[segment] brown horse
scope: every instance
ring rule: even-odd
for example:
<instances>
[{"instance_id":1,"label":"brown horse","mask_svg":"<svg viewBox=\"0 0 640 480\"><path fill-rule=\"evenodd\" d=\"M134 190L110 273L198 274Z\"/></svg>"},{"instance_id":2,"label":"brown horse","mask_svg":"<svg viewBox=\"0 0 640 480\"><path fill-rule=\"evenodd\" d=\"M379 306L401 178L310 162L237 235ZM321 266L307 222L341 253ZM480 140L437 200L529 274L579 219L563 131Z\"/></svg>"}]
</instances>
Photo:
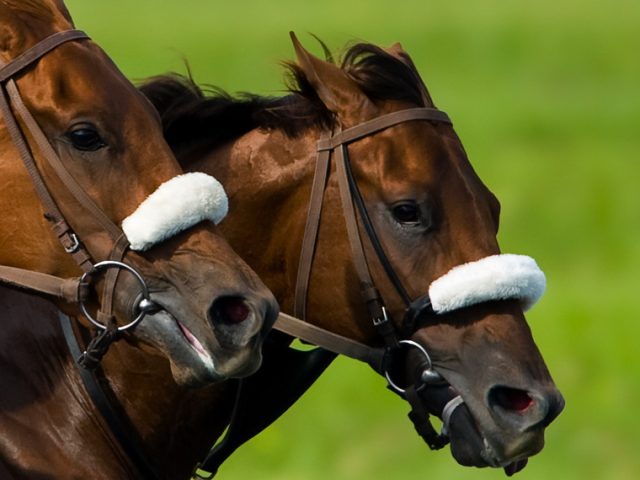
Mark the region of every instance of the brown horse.
<instances>
[{"instance_id":1,"label":"brown horse","mask_svg":"<svg viewBox=\"0 0 640 480\"><path fill-rule=\"evenodd\" d=\"M341 66L321 60L305 51L294 38L298 62L291 66L292 94L281 98L206 96L191 82L171 76L151 80L141 88L160 111L168 141L186 170L208 172L223 181L232 201L231 212L222 229L232 245L272 289L284 312L294 313L296 282L300 272L301 246L307 229L315 246L306 301L307 322L374 347L384 343L377 325L387 318L369 314L360 292L362 286L375 308L380 299L363 277L357 243L365 237L364 258L396 330L428 351L436 371L446 379L448 390L465 402L443 414L443 403L450 404L451 393L441 402L430 400L439 388L426 385L418 392L433 413L446 418L453 457L463 465L506 467L509 474L525 466L527 458L543 449L545 427L561 412L564 403L533 340L520 300L533 300L525 292L496 294L493 281L515 275L503 286L510 287L517 276L522 283L515 289L532 287L530 275L520 276L509 264L513 257L500 255L496 238L500 203L476 175L445 113L437 111L409 56L397 45L387 50L363 43L348 50ZM455 298L459 290L477 298L448 307L438 306L429 313L424 295L428 290L442 302L437 284ZM314 177L323 196L317 236L307 216L317 218L318 197L311 191ZM425 300L408 328L399 320L414 308L416 297ZM321 176L326 166L317 167L325 150L334 156L326 180ZM349 195L357 205L358 221L345 221ZM226 423L222 422L211 431L220 434ZM532 273L545 280L533 262ZM298 298L297 312L305 301L304 295ZM491 292L481 292L489 284Z\"/></svg>"},{"instance_id":2,"label":"brown horse","mask_svg":"<svg viewBox=\"0 0 640 480\"><path fill-rule=\"evenodd\" d=\"M190 388L251 373L260 365L262 340L277 315L277 303L261 281L218 234L216 225L203 219L219 221L226 211L226 196L216 180L203 174L185 175L164 140L158 116L147 100L129 83L100 48L74 27L63 2L51 0L0 1L0 168L1 172L0 281L59 296L57 306L74 315L78 313L77 300L90 316L95 316L104 341L121 338L104 359L105 383L144 439L163 434L159 425L174 424L181 413L188 417L192 412L174 408L169 413L152 410L153 401L145 396L145 384L168 385L157 401L174 401L176 396L193 397ZM87 398L62 336L56 308L49 302L3 286L1 298L2 333L0 414L2 478L140 478ZM89 364L105 353L99 341L85 358ZM192 213L187 221L176 216L175 205ZM135 317L140 323L125 332L119 331ZM76 279L84 270L83 283Z\"/></svg>"}]
</instances>

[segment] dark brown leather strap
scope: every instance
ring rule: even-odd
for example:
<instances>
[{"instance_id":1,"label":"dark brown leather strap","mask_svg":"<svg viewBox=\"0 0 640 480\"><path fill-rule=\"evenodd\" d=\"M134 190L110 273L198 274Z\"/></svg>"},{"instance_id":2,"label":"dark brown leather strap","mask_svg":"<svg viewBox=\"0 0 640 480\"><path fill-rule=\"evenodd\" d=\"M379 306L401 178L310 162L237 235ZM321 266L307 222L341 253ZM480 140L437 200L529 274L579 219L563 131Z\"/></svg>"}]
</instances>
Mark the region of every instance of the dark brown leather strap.
<instances>
[{"instance_id":1,"label":"dark brown leather strap","mask_svg":"<svg viewBox=\"0 0 640 480\"><path fill-rule=\"evenodd\" d=\"M384 348L374 348L348 338L323 329L286 314L280 313L273 327L274 329L300 339L306 342L316 345L332 352L365 362L370 365L379 372L382 365L384 354Z\"/></svg>"},{"instance_id":2,"label":"dark brown leather strap","mask_svg":"<svg viewBox=\"0 0 640 480\"><path fill-rule=\"evenodd\" d=\"M336 159L336 171L343 212L347 228L348 238L350 243L353 263L361 283L361 290L366 290L374 285L368 266L367 261L359 231L358 223L346 171L345 163L347 160L345 153L346 146L342 144L335 149Z\"/></svg>"},{"instance_id":3,"label":"dark brown leather strap","mask_svg":"<svg viewBox=\"0 0 640 480\"><path fill-rule=\"evenodd\" d=\"M100 310L98 314L98 321L104 324L108 324L113 315L113 298L118 277L121 270L120 268L107 269L104 283ZM124 234L122 234L115 243L108 260L121 262L129 246L129 242Z\"/></svg>"},{"instance_id":4,"label":"dark brown leather strap","mask_svg":"<svg viewBox=\"0 0 640 480\"><path fill-rule=\"evenodd\" d=\"M13 286L25 288L56 297L70 303L78 303L79 297L79 291L82 292L79 288L79 278L65 279L43 273L30 271L18 268L6 266L0 266L0 282Z\"/></svg>"},{"instance_id":5,"label":"dark brown leather strap","mask_svg":"<svg viewBox=\"0 0 640 480\"><path fill-rule=\"evenodd\" d=\"M308 287L316 245L324 194L328 177L331 155L335 151L337 176L342 206L355 269L360 280L360 290L376 326L388 346L393 347L398 345L393 325L388 321L381 296L376 288L370 273L359 229L353 198L363 204L358 206L369 237L380 260L393 284L405 303L410 304L410 299L386 257L371 225L350 168L347 148L348 144L404 122L422 120L451 124L451 120L446 113L434 108L413 108L390 113L373 119L318 141L318 157L312 186L308 211L297 274L294 301L294 314L301 319L305 319Z\"/></svg>"},{"instance_id":6,"label":"dark brown leather strap","mask_svg":"<svg viewBox=\"0 0 640 480\"><path fill-rule=\"evenodd\" d=\"M1 83L12 77L26 67L27 67L52 50L63 43L74 40L90 39L85 32L78 30L65 30L67 31L58 32L44 39L29 49L25 51L15 58L8 64L0 67L0 83Z\"/></svg>"},{"instance_id":7,"label":"dark brown leather strap","mask_svg":"<svg viewBox=\"0 0 640 480\"><path fill-rule=\"evenodd\" d=\"M373 119L342 131L328 139L320 140L318 144L318 150L334 150L340 145L350 143L401 123L418 120L426 120L441 123L452 124L451 120L445 112L432 108L413 108L390 113Z\"/></svg>"},{"instance_id":8,"label":"dark brown leather strap","mask_svg":"<svg viewBox=\"0 0 640 480\"><path fill-rule=\"evenodd\" d=\"M301 250L296 282L294 302L294 315L303 320L306 318L306 302L311 270L316 246L321 214L322 206L330 165L330 151L321 151L318 156L312 186L308 211Z\"/></svg>"},{"instance_id":9,"label":"dark brown leather strap","mask_svg":"<svg viewBox=\"0 0 640 480\"><path fill-rule=\"evenodd\" d=\"M34 118L24 104L12 76L18 73L61 44L73 40L87 39L85 32L70 30L54 34L44 39L6 65L0 62L0 114L4 120L10 136L19 153L45 211L45 217L50 223L55 234L67 253L71 255L82 270L86 273L92 269L91 257L79 240L62 214L45 183L37 167L31 150L12 110L11 105L31 133L43 156L47 160L61 180L78 202L91 213L114 240L120 239L124 236L122 232L93 201L66 169ZM0 271L0 281L56 296L71 301L77 301L77 281L58 278L53 276L11 267L3 267ZM111 273L109 285L113 288L118 273ZM108 293L109 313L113 291ZM116 243L114 251L122 248L122 244Z\"/></svg>"},{"instance_id":10,"label":"dark brown leather strap","mask_svg":"<svg viewBox=\"0 0 640 480\"><path fill-rule=\"evenodd\" d=\"M77 370L87 393L99 413L98 420L105 422L105 431L110 433L113 438L114 444L122 450L123 456L127 461L129 468L134 470L132 478L151 480L161 478L154 470L147 457L140 447L142 443L130 422L129 418L122 414L107 394L104 387L109 383L105 380L101 381L104 372L90 370L80 367L78 364L83 352L78 342L79 332L75 332L70 318L59 311L58 315L63 334L73 361L79 367Z\"/></svg>"}]
</instances>

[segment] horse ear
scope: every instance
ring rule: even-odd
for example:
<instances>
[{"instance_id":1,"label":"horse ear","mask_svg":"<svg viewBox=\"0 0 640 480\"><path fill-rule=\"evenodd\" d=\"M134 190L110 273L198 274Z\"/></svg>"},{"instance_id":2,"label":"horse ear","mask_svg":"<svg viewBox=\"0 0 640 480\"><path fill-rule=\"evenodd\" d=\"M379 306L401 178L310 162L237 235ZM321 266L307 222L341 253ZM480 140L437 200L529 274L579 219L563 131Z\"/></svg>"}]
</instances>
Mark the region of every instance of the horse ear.
<instances>
[{"instance_id":1,"label":"horse ear","mask_svg":"<svg viewBox=\"0 0 640 480\"><path fill-rule=\"evenodd\" d=\"M386 52L403 62L414 72L423 102L428 107L435 107L435 106L426 86L412 60L408 54L403 48L399 42L386 49Z\"/></svg>"},{"instance_id":2,"label":"horse ear","mask_svg":"<svg viewBox=\"0 0 640 480\"><path fill-rule=\"evenodd\" d=\"M298 65L324 105L340 119L343 124L350 125L370 117L375 107L373 103L361 90L355 82L351 79L337 65L325 61L313 55L304 49L294 33L290 31L290 35L295 51Z\"/></svg>"}]
</instances>

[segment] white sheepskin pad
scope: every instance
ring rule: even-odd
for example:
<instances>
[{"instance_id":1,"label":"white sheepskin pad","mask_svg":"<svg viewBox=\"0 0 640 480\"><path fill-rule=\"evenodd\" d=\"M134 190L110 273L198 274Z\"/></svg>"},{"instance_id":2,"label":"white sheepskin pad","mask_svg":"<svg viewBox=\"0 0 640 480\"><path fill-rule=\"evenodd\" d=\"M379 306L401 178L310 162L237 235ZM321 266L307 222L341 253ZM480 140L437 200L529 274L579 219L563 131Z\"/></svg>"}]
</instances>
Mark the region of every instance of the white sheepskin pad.
<instances>
[{"instance_id":1,"label":"white sheepskin pad","mask_svg":"<svg viewBox=\"0 0 640 480\"><path fill-rule=\"evenodd\" d=\"M455 267L432 283L429 289L429 294L435 313L444 313L476 304L493 300L519 299L525 311L535 304L544 292L546 285L546 279L544 274L533 259L527 256L510 254L501 254L487 257Z\"/></svg>"},{"instance_id":2,"label":"white sheepskin pad","mask_svg":"<svg viewBox=\"0 0 640 480\"><path fill-rule=\"evenodd\" d=\"M228 211L228 199L223 187L215 178L203 173L195 172L177 176L161 185L139 205L135 212L122 221L122 228L131 246L133 251L144 251L156 244L177 234L204 220L210 220L217 224L225 217Z\"/></svg>"}]
</instances>

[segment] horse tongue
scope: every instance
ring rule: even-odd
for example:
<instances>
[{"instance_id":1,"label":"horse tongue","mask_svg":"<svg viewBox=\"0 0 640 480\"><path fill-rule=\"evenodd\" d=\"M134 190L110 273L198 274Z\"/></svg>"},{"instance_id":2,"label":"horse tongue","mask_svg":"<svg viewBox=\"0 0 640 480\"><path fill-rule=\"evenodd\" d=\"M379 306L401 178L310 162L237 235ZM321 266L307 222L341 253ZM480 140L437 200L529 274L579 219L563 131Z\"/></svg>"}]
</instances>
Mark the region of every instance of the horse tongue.
<instances>
[{"instance_id":1,"label":"horse tongue","mask_svg":"<svg viewBox=\"0 0 640 480\"><path fill-rule=\"evenodd\" d=\"M520 460L512 463L504 467L505 474L510 477L511 476L520 471L527 465L528 461L528 459L523 459L525 460Z\"/></svg>"}]
</instances>

